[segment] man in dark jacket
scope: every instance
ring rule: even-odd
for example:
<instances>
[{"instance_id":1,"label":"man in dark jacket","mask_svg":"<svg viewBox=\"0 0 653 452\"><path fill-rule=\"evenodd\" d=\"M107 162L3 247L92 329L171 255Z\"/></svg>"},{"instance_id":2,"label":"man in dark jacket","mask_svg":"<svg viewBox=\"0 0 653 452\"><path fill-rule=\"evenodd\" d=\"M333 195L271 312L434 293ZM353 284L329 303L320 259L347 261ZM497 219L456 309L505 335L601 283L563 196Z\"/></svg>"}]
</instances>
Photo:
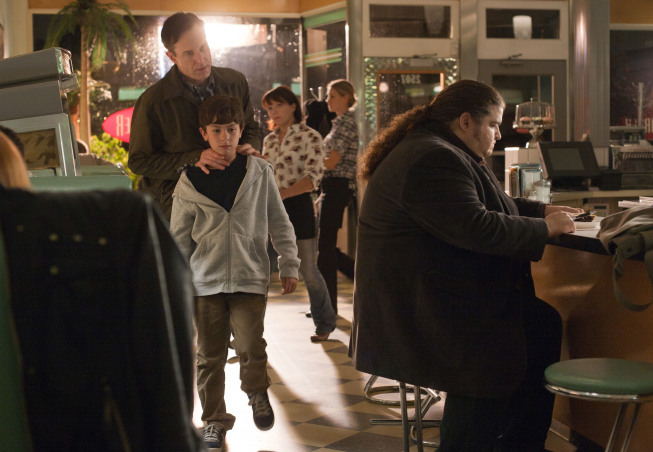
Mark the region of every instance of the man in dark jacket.
<instances>
[{"instance_id":1,"label":"man in dark jacket","mask_svg":"<svg viewBox=\"0 0 653 452\"><path fill-rule=\"evenodd\" d=\"M149 193L157 203L166 217L170 219L172 204L172 193L179 177L179 169L187 165L199 166L208 174L208 167L221 169L229 165L221 156L210 149L200 135L198 120L198 107L205 98L217 94L224 94L241 99L246 118L238 152L246 154L257 154L260 147L259 125L254 116L250 98L248 83L243 74L233 69L213 67L211 63L211 53L206 38L203 21L193 14L179 12L169 17L164 23L161 33L161 38L170 59L175 64L163 78L145 91L137 101L132 120L130 142L129 167L133 172L142 176L140 188Z\"/></svg>"},{"instance_id":2,"label":"man in dark jacket","mask_svg":"<svg viewBox=\"0 0 653 452\"><path fill-rule=\"evenodd\" d=\"M446 87L429 106L418 107L398 117L367 148L360 171L361 177L369 180L359 217L351 352L357 370L448 392L440 434L440 452L542 451L551 419L553 398L543 387L543 369L560 358L561 320L556 310L535 297L529 262L541 259L547 238L575 230L571 215L579 210L508 197L485 162L498 138L504 103L497 91L487 85L465 80Z\"/></svg>"}]
</instances>

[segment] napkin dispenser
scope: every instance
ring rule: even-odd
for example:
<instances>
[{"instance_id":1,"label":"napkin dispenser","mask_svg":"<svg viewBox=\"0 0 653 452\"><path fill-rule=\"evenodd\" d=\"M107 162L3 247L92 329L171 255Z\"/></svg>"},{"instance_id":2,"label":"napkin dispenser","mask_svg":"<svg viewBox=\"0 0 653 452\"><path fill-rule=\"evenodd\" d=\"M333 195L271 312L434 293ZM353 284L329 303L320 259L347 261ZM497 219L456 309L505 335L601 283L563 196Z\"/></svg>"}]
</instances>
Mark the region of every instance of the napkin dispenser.
<instances>
[{"instance_id":1,"label":"napkin dispenser","mask_svg":"<svg viewBox=\"0 0 653 452\"><path fill-rule=\"evenodd\" d=\"M535 187L532 185L543 178L541 163L518 163L510 166L509 171L509 195L513 197L531 197L534 193Z\"/></svg>"}]
</instances>

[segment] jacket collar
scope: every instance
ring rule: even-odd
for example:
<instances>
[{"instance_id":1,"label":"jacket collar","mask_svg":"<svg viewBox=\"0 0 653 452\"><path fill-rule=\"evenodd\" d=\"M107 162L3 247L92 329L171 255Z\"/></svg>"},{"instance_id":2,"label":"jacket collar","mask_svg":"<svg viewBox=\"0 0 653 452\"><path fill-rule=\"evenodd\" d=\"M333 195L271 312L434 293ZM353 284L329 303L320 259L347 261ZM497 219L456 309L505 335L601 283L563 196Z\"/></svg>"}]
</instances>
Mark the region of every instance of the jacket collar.
<instances>
[{"instance_id":1,"label":"jacket collar","mask_svg":"<svg viewBox=\"0 0 653 452\"><path fill-rule=\"evenodd\" d=\"M186 87L176 63L161 80L161 82L164 88L163 92L164 100L166 100L177 97L186 97L195 101L195 99L190 89ZM214 74L214 70L212 67L211 75L215 84L216 81L216 75Z\"/></svg>"},{"instance_id":2,"label":"jacket collar","mask_svg":"<svg viewBox=\"0 0 653 452\"><path fill-rule=\"evenodd\" d=\"M262 175L265 167L256 161L257 157L247 156L246 168L247 170L244 178L239 188L233 204L232 211L236 208L239 199L243 197L252 184ZM184 199L200 204L207 205L213 207L220 206L217 203L200 193L196 191L186 172L183 172L177 185L175 191Z\"/></svg>"},{"instance_id":3,"label":"jacket collar","mask_svg":"<svg viewBox=\"0 0 653 452\"><path fill-rule=\"evenodd\" d=\"M456 136L446 124L438 121L424 123L424 127L460 149L471 157L476 163L481 164L486 160L476 154L470 149L465 144L461 139Z\"/></svg>"}]
</instances>

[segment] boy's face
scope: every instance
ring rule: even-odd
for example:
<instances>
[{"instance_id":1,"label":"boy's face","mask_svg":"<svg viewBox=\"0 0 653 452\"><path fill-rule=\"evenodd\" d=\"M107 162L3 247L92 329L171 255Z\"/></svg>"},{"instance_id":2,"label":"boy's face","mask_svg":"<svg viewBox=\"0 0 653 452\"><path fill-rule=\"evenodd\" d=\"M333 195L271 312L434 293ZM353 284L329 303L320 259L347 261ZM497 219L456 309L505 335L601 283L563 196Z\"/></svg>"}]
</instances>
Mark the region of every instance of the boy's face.
<instances>
[{"instance_id":1,"label":"boy's face","mask_svg":"<svg viewBox=\"0 0 653 452\"><path fill-rule=\"evenodd\" d=\"M214 123L207 126L205 131L201 126L200 131L204 140L208 142L211 149L216 152L224 156L225 160L232 162L236 155L236 150L240 138L242 134L241 126L236 122L232 122L228 124L218 124Z\"/></svg>"}]
</instances>

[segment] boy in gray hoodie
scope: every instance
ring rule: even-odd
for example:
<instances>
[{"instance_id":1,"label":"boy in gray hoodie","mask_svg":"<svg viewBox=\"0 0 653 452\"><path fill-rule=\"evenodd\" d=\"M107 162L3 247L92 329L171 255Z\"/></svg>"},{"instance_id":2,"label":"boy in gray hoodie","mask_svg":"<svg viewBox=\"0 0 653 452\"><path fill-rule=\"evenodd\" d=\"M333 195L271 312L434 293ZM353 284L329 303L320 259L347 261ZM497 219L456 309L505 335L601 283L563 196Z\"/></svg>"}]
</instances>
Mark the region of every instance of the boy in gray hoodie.
<instances>
[{"instance_id":1,"label":"boy in gray hoodie","mask_svg":"<svg viewBox=\"0 0 653 452\"><path fill-rule=\"evenodd\" d=\"M233 427L236 418L226 411L224 398L227 349L231 331L234 337L234 347L240 358L241 389L248 394L255 424L262 430L269 430L274 425L274 415L266 392L270 382L267 372L266 342L263 337L266 297L270 271L267 251L268 233L279 256L279 271L283 293L291 293L296 289L299 264L295 235L277 188L271 165L261 158L236 153L244 122L244 114L239 100L228 96L213 96L205 100L199 110L200 132L215 154L215 160L229 164L223 171L197 163L183 172L174 191L171 221L171 231L190 260L195 291L195 322L198 335L197 356L197 385L203 413L205 443L208 448L223 449L226 431Z\"/></svg>"}]
</instances>

